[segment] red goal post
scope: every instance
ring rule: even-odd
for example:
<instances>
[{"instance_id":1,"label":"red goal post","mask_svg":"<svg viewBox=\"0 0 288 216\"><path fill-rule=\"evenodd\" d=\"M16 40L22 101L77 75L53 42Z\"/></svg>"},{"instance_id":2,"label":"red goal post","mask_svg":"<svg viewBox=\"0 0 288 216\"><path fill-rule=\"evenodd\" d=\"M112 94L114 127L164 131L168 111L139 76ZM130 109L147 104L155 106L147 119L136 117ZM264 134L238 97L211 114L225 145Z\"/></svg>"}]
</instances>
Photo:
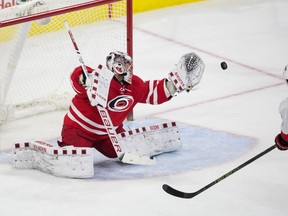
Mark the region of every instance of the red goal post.
<instances>
[{"instance_id":1,"label":"red goal post","mask_svg":"<svg viewBox=\"0 0 288 216\"><path fill-rule=\"evenodd\" d=\"M0 125L7 121L31 115L62 109L67 109L74 94L72 87L70 86L69 77L74 68L80 65L75 52L63 23L64 20L67 20L74 34L82 54L84 60L88 67L95 67L100 63L105 63L105 59L109 52L117 50L125 51L133 58L133 23L132 0L100 0L96 1L82 0L56 1L58 0L33 0L13 7L0 10L0 50L1 54L0 65ZM133 114L131 113L129 120L133 120Z\"/></svg>"}]
</instances>

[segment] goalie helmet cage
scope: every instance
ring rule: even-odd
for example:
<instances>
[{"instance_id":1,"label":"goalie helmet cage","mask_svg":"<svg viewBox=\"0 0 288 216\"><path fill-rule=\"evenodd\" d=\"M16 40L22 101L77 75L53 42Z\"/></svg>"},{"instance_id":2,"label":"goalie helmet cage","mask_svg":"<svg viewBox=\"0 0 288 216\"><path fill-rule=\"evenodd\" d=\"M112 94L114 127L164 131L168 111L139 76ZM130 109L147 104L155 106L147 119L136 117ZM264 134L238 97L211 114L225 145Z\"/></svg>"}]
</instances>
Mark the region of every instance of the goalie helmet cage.
<instances>
[{"instance_id":1,"label":"goalie helmet cage","mask_svg":"<svg viewBox=\"0 0 288 216\"><path fill-rule=\"evenodd\" d=\"M105 64L106 56L112 51L118 50L125 51L133 58L132 9L132 0L100 0L96 1L80 0L61 1L41 0L34 0L6 9L0 10L0 48L1 52L0 69L0 125L7 121L55 110L68 109L70 103L74 93L69 81L70 75L74 68L80 65L68 34L63 23L67 19L72 30L86 65L95 68L100 64ZM127 120L133 120L133 113L131 113Z\"/></svg>"}]
</instances>

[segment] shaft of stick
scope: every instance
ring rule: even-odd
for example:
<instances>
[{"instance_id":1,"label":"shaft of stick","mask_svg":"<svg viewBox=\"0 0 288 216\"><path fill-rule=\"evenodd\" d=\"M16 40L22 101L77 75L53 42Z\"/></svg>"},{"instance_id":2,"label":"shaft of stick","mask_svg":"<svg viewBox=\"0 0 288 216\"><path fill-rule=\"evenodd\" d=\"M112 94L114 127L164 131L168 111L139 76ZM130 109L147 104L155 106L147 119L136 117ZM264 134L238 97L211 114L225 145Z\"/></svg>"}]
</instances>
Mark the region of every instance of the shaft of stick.
<instances>
[{"instance_id":1,"label":"shaft of stick","mask_svg":"<svg viewBox=\"0 0 288 216\"><path fill-rule=\"evenodd\" d=\"M105 125L106 129L112 144L118 157L122 156L123 154L122 149L120 146L117 136L117 134L114 127L109 114L107 110L98 105L96 106L98 110L103 123L107 123L107 125ZM64 21L63 23L65 26L65 27L69 34L70 38L72 42L77 55L83 71L83 75L87 78L87 81L91 81L88 78L88 71L81 54L79 48L73 35L72 31L69 26L68 21ZM109 130L108 128L109 126Z\"/></svg>"},{"instance_id":2,"label":"shaft of stick","mask_svg":"<svg viewBox=\"0 0 288 216\"><path fill-rule=\"evenodd\" d=\"M213 181L207 185L200 189L195 192L189 193L184 192L177 190L166 184L165 183L162 187L164 191L174 196L182 198L192 198L206 190L223 180L241 169L254 161L258 159L269 152L276 148L276 145L273 145L267 149L243 163L237 167L228 172L217 179Z\"/></svg>"},{"instance_id":3,"label":"shaft of stick","mask_svg":"<svg viewBox=\"0 0 288 216\"><path fill-rule=\"evenodd\" d=\"M88 79L89 75L88 77L88 71L81 54L78 46L75 39L71 29L69 25L68 21L64 20L66 21L63 21L63 23L66 29L67 30L73 45L77 55L83 71L83 75Z\"/></svg>"}]
</instances>

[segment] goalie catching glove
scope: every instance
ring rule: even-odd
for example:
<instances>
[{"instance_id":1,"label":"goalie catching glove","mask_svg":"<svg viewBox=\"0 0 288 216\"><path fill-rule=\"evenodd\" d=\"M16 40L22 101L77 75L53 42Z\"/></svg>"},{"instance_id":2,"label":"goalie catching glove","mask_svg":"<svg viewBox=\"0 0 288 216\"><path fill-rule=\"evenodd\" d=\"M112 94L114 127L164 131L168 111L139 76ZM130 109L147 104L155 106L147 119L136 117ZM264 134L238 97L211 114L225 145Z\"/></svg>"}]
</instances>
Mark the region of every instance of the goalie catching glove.
<instances>
[{"instance_id":1,"label":"goalie catching glove","mask_svg":"<svg viewBox=\"0 0 288 216\"><path fill-rule=\"evenodd\" d=\"M199 56L192 52L186 54L181 57L179 62L176 66L168 75L169 80L166 84L166 86L170 94L173 95L177 92L178 93L180 93L185 90L188 92L195 86L199 83L202 77L205 67L205 65L203 61Z\"/></svg>"}]
</instances>

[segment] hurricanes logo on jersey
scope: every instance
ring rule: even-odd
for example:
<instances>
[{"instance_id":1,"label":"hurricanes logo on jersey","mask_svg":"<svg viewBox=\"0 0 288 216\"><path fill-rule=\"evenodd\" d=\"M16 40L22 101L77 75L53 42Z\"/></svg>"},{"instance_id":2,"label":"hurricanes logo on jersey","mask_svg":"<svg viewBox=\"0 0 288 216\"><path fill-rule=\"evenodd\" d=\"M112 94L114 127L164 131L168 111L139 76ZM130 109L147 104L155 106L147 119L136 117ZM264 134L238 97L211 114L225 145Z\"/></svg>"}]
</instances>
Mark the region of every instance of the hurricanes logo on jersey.
<instances>
[{"instance_id":1,"label":"hurricanes logo on jersey","mask_svg":"<svg viewBox=\"0 0 288 216\"><path fill-rule=\"evenodd\" d=\"M134 101L133 97L128 95L121 95L116 97L110 101L109 101L108 105L108 109L115 112L122 112L126 111L133 105Z\"/></svg>"}]
</instances>

